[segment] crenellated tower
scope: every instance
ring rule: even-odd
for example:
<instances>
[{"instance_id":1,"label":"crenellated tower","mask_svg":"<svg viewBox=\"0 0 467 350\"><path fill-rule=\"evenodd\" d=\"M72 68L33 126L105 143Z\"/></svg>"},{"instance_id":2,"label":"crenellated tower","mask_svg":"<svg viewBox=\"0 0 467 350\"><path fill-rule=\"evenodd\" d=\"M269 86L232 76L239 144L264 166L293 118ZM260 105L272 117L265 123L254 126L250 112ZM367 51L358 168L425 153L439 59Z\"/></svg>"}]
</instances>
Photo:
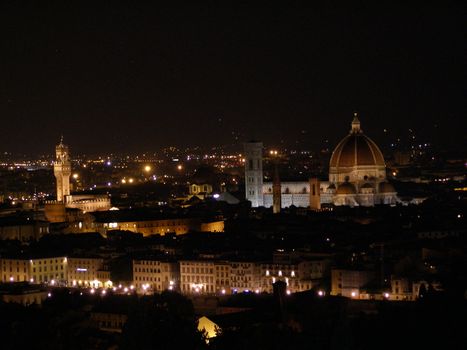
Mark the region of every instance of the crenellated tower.
<instances>
[{"instance_id":1,"label":"crenellated tower","mask_svg":"<svg viewBox=\"0 0 467 350\"><path fill-rule=\"evenodd\" d=\"M57 202L66 202L66 196L70 195L70 185L71 165L68 146L63 143L63 137L62 137L59 144L56 147L56 158L54 162L54 174L56 178L57 196Z\"/></svg>"}]
</instances>

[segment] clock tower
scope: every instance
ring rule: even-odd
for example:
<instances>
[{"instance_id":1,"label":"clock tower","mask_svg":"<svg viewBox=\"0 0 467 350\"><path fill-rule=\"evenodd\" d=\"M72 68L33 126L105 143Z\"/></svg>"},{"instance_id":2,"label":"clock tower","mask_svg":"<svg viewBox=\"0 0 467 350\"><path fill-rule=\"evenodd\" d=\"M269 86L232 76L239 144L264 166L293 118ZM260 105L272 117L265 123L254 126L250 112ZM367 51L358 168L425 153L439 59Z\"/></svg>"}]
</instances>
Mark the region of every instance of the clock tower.
<instances>
[{"instance_id":1,"label":"clock tower","mask_svg":"<svg viewBox=\"0 0 467 350\"><path fill-rule=\"evenodd\" d=\"M66 202L66 196L70 195L70 186L71 164L69 156L69 151L68 146L63 143L63 137L62 137L59 144L56 147L56 158L54 162L54 174L56 178L57 196L57 201L62 203Z\"/></svg>"}]
</instances>

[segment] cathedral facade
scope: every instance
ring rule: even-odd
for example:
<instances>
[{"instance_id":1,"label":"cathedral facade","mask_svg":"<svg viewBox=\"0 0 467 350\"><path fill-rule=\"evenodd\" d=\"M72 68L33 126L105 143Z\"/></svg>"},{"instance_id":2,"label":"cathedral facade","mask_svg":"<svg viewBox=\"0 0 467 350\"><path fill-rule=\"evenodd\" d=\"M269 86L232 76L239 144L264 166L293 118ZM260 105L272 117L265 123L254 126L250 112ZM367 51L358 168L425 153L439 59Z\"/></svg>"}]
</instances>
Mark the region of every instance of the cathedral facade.
<instances>
[{"instance_id":1,"label":"cathedral facade","mask_svg":"<svg viewBox=\"0 0 467 350\"><path fill-rule=\"evenodd\" d=\"M399 200L395 188L386 180L386 167L382 153L376 144L362 132L357 114L354 114L349 134L342 139L335 148L332 154L329 165L329 180L321 182L314 178L308 182L281 182L281 204L282 208L290 206L320 208L321 204L332 204L338 206L344 205L349 206L373 206L377 204L395 205ZM253 207L263 206L268 207L273 206L273 183L263 182L262 159L263 145L259 142L245 143L245 179L246 199L251 201Z\"/></svg>"}]
</instances>

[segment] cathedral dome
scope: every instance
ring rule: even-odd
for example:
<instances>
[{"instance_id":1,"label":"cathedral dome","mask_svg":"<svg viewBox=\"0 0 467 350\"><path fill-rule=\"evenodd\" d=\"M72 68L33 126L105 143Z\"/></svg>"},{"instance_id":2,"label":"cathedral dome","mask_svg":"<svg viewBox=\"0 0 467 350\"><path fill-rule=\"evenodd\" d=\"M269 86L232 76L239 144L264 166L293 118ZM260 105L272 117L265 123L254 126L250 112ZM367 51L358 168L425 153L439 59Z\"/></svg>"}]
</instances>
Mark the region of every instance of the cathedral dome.
<instances>
[{"instance_id":1,"label":"cathedral dome","mask_svg":"<svg viewBox=\"0 0 467 350\"><path fill-rule=\"evenodd\" d=\"M350 134L342 139L333 151L330 162L330 168L333 168L337 170L340 168L349 168L357 166L372 166L385 167L384 157L383 157L382 153L376 144L370 138L363 134L360 128L360 121L355 113Z\"/></svg>"},{"instance_id":2,"label":"cathedral dome","mask_svg":"<svg viewBox=\"0 0 467 350\"><path fill-rule=\"evenodd\" d=\"M345 182L340 185L339 186L336 193L339 195L349 195L356 194L356 191L355 186L348 182Z\"/></svg>"},{"instance_id":3,"label":"cathedral dome","mask_svg":"<svg viewBox=\"0 0 467 350\"><path fill-rule=\"evenodd\" d=\"M396 191L393 185L387 182L383 182L379 184L379 192L382 193L395 193Z\"/></svg>"}]
</instances>

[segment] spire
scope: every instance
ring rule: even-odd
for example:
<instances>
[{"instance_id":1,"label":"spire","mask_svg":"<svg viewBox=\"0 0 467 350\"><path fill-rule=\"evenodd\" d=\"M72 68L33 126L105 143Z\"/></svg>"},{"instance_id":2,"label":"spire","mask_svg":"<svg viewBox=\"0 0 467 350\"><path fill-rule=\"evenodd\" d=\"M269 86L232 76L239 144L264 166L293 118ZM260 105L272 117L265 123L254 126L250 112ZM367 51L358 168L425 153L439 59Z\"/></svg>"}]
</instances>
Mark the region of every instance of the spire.
<instances>
[{"instance_id":1,"label":"spire","mask_svg":"<svg viewBox=\"0 0 467 350\"><path fill-rule=\"evenodd\" d=\"M356 112L354 112L354 117L351 124L351 133L360 133L362 132L360 126L360 121L358 117L358 113Z\"/></svg>"}]
</instances>

